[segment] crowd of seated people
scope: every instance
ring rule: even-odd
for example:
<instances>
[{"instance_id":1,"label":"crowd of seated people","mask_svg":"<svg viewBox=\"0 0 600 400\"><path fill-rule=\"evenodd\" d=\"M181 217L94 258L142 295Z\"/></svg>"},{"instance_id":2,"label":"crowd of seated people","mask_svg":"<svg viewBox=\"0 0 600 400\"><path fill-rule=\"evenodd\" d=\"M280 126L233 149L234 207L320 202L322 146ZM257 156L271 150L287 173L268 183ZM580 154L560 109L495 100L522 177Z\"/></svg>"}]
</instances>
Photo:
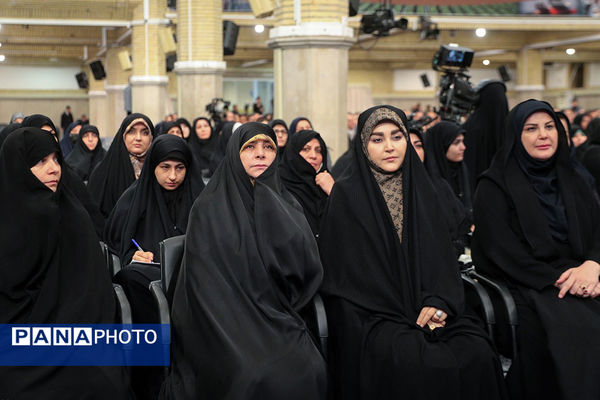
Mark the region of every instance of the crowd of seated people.
<instances>
[{"instance_id":1,"label":"crowd of seated people","mask_svg":"<svg viewBox=\"0 0 600 400\"><path fill-rule=\"evenodd\" d=\"M260 102L249 117L229 110L221 122L200 115L191 122L172 114L155 125L145 114L133 113L125 117L106 150L100 138L110 135L85 121L70 122L62 139L51 118L38 114L19 116L0 132L0 238L0 322L4 324L115 323L119 321L111 281L122 286L131 305L133 323L159 323L158 310L148 286L161 278L160 241L185 234L183 256L170 293L171 359L167 376L158 368L36 366L0 368L0 398L95 399L435 399L600 399L599 373L594 363L600 356L600 167L600 112L573 107L560 111L544 101L527 100L509 110L504 83L493 82L482 86L480 99L462 123L441 120L433 109L403 111L387 104L348 114L348 149L332 166L324 133L305 116L288 121L263 114ZM507 288L516 305L518 355L504 372L495 337L489 335L472 297L465 293L458 261L468 255L479 273ZM304 312L318 293L323 297L329 330L327 349L322 346ZM120 261L119 272L110 276L100 242Z\"/></svg>"}]
</instances>

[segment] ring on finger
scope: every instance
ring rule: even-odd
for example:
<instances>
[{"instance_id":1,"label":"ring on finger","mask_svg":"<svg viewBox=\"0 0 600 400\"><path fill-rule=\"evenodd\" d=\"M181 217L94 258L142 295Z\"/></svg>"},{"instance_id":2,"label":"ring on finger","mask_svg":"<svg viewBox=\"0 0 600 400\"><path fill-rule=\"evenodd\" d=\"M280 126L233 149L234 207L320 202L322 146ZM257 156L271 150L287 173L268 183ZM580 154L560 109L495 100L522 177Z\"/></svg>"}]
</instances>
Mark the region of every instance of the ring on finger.
<instances>
[{"instance_id":1,"label":"ring on finger","mask_svg":"<svg viewBox=\"0 0 600 400\"><path fill-rule=\"evenodd\" d=\"M435 316L438 318L442 318L443 314L443 311L442 310L438 310L435 312Z\"/></svg>"}]
</instances>

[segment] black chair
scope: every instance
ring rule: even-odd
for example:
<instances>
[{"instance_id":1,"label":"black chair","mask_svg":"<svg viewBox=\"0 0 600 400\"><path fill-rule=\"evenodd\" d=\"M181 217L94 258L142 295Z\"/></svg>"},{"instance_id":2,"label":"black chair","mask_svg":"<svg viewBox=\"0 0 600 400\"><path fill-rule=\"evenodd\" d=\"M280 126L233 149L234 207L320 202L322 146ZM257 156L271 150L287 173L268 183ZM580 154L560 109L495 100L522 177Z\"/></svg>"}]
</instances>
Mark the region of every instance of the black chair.
<instances>
[{"instance_id":1,"label":"black chair","mask_svg":"<svg viewBox=\"0 0 600 400\"><path fill-rule=\"evenodd\" d=\"M468 276L480 283L487 288L493 293L492 302L497 310L501 308L496 314L505 318L505 322L499 318L499 322L498 327L508 329L509 333L505 336L510 336L510 352L507 354L513 362L518 357L518 346L516 333L518 325L518 317L516 304L512 295L507 287L502 283L497 280L476 271L475 266L465 271ZM502 340L497 340L501 342L499 347L502 347ZM500 333L496 336L498 337L503 333Z\"/></svg>"},{"instance_id":2,"label":"black chair","mask_svg":"<svg viewBox=\"0 0 600 400\"><path fill-rule=\"evenodd\" d=\"M113 284L113 288L118 304L119 316L122 324L133 324L132 317L132 313L130 304L122 287L118 284Z\"/></svg>"},{"instance_id":3,"label":"black chair","mask_svg":"<svg viewBox=\"0 0 600 400\"><path fill-rule=\"evenodd\" d=\"M323 357L327 360L328 354L328 337L329 335L327 317L323 300L319 293L316 293L312 300L304 309L300 311L300 315L304 320L309 330L318 341L319 349Z\"/></svg>"},{"instance_id":4,"label":"black chair","mask_svg":"<svg viewBox=\"0 0 600 400\"><path fill-rule=\"evenodd\" d=\"M120 271L122 267L118 256L111 252L106 243L100 240L100 246L102 250L109 273L112 278L116 273Z\"/></svg>"},{"instance_id":5,"label":"black chair","mask_svg":"<svg viewBox=\"0 0 600 400\"><path fill-rule=\"evenodd\" d=\"M494 307L490 296L488 292L481 283L471 277L468 272L472 268L474 271L474 267L471 267L461 270L461 278L466 285L474 290L479 300L489 336L495 343L495 329L496 321Z\"/></svg>"}]
</instances>

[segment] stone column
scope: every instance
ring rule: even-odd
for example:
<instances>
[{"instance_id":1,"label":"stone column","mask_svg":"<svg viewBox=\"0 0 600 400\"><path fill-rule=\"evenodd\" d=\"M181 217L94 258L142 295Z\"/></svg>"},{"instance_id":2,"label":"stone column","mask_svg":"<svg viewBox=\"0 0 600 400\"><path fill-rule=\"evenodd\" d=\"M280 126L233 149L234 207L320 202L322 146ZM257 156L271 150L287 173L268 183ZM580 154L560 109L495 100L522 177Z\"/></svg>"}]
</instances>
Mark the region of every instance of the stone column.
<instances>
[{"instance_id":1,"label":"stone column","mask_svg":"<svg viewBox=\"0 0 600 400\"><path fill-rule=\"evenodd\" d=\"M313 124L313 128L322 135L330 151L331 158L334 162L347 148L346 117L347 99L348 49L354 43L353 30L344 22L348 12L348 2L344 0L314 0L310 2L302 2L300 7L294 8L294 0L282 0L275 12L277 26L270 31L269 46L274 49L274 83L275 89L274 116L286 120L289 124L297 115L309 118Z\"/></svg>"},{"instance_id":2,"label":"stone column","mask_svg":"<svg viewBox=\"0 0 600 400\"><path fill-rule=\"evenodd\" d=\"M119 60L119 53L130 51L125 47L108 48L106 58L107 76L105 86L105 90L107 94L107 130L101 133L104 136L114 136L118 130L122 121L126 115L124 100L124 92L128 84L129 78L131 74L131 70L127 71L123 69Z\"/></svg>"},{"instance_id":3,"label":"stone column","mask_svg":"<svg viewBox=\"0 0 600 400\"><path fill-rule=\"evenodd\" d=\"M105 90L105 80L96 80L88 65L86 68L86 72L89 78L89 88L88 93L89 113L88 118L91 124L97 127L101 136L106 136L108 111L107 113L107 94ZM79 115L73 117L75 120L79 119Z\"/></svg>"},{"instance_id":4,"label":"stone column","mask_svg":"<svg viewBox=\"0 0 600 400\"><path fill-rule=\"evenodd\" d=\"M178 17L177 32L177 50L178 60L175 64L175 71L178 77L178 114L192 121L196 116L207 115L205 107L214 97L222 97L223 87L222 75L227 65L223 60L222 19L222 2L218 0L179 0L177 6Z\"/></svg>"},{"instance_id":5,"label":"stone column","mask_svg":"<svg viewBox=\"0 0 600 400\"><path fill-rule=\"evenodd\" d=\"M134 24L132 33L133 75L129 80L132 87L132 111L146 114L155 124L161 121L166 113L166 104L168 97L166 87L168 82L164 52L160 44L159 35L160 24L165 15L167 2L159 0L148 0L148 8L144 10L144 3L137 6L134 12Z\"/></svg>"},{"instance_id":6,"label":"stone column","mask_svg":"<svg viewBox=\"0 0 600 400\"><path fill-rule=\"evenodd\" d=\"M530 49L522 49L517 60L517 85L515 86L516 98L518 102L533 98L542 100L545 89L543 78L543 58L540 50Z\"/></svg>"}]
</instances>

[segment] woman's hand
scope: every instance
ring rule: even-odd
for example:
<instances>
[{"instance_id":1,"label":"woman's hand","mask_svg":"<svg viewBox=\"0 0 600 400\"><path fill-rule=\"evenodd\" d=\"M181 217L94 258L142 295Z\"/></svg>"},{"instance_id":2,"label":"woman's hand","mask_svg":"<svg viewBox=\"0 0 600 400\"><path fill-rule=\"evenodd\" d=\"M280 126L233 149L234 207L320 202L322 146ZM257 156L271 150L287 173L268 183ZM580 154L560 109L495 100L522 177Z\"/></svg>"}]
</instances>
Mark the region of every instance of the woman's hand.
<instances>
[{"instance_id":1,"label":"woman's hand","mask_svg":"<svg viewBox=\"0 0 600 400\"><path fill-rule=\"evenodd\" d=\"M132 257L132 261L151 262L153 261L153 254L152 252L148 252L136 251Z\"/></svg>"},{"instance_id":2,"label":"woman's hand","mask_svg":"<svg viewBox=\"0 0 600 400\"><path fill-rule=\"evenodd\" d=\"M333 178L330 174L329 172L325 171L316 175L315 182L325 193L329 196L333 186L335 182Z\"/></svg>"},{"instance_id":3,"label":"woman's hand","mask_svg":"<svg viewBox=\"0 0 600 400\"><path fill-rule=\"evenodd\" d=\"M600 264L594 261L588 260L579 266L574 268L571 268L562 273L561 275L555 283L555 286L560 289L558 297L563 299L567 292L573 295L581 297L590 297L594 298L600 295L600 284L599 280L600 276Z\"/></svg>"},{"instance_id":4,"label":"woman's hand","mask_svg":"<svg viewBox=\"0 0 600 400\"><path fill-rule=\"evenodd\" d=\"M444 327L446 324L447 313L442 310L437 309L433 307L424 307L421 311L417 319L417 323L420 327L424 327L426 324L429 325L432 330L436 328Z\"/></svg>"}]
</instances>

